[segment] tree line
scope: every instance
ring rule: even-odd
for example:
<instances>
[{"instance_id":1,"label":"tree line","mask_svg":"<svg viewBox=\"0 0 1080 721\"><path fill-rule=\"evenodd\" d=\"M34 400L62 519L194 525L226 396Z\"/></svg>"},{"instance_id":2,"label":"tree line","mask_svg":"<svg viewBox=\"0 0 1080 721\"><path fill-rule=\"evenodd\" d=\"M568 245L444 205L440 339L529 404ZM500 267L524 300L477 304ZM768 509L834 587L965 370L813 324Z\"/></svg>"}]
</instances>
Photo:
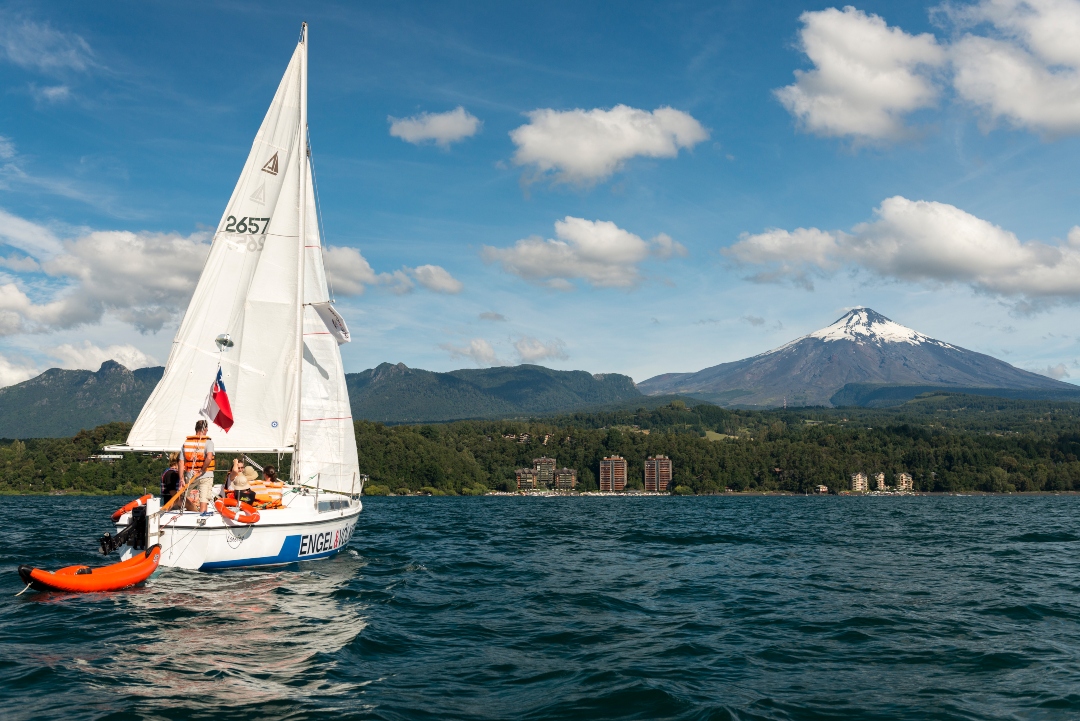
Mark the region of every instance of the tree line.
<instances>
[{"instance_id":1,"label":"tree line","mask_svg":"<svg viewBox=\"0 0 1080 721\"><path fill-rule=\"evenodd\" d=\"M515 469L532 465L533 458L548 456L578 472L579 490L596 490L599 463L604 456L619 455L628 460L629 488L642 488L644 459L652 455L668 455L674 463L674 484L681 492L705 494L730 490L807 492L822 484L834 492L848 489L851 473L884 473L891 486L899 473L910 472L919 491L1033 491L1080 490L1080 404L1042 401L1022 401L936 393L892 409L800 409L781 411L730 410L706 404L692 405L677 400L660 408L574 414L523 421L466 421L433 425L391 426L362 420L355 423L361 471L369 476L367 491L377 493L425 491L442 494L478 494L493 490L515 490ZM110 463L91 459L106 444L124 442L131 424L113 422L71 437L0 441L0 493L72 492L127 495L155 492L165 463L161 455L129 453ZM217 463L224 468L232 457L222 456ZM281 470L288 473L287 457Z\"/></svg>"}]
</instances>

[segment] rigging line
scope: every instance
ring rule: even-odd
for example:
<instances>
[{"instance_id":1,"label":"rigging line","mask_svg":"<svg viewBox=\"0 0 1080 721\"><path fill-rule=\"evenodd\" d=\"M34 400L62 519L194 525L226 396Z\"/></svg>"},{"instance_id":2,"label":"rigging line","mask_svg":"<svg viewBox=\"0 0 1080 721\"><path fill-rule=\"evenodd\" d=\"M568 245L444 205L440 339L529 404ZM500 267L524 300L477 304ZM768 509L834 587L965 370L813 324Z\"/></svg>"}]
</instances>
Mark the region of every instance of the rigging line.
<instances>
[{"instance_id":1,"label":"rigging line","mask_svg":"<svg viewBox=\"0 0 1080 721\"><path fill-rule=\"evenodd\" d=\"M325 225L321 209L321 202L318 189L316 172L314 166L313 154L310 151L311 144L310 137L310 129L308 129L308 158L311 170L313 188L316 204L316 214L318 227L320 235L320 256L324 256L324 248L326 237ZM325 257L322 257L324 271L329 285L330 295L330 300L336 304L336 298L332 281L332 273L326 268Z\"/></svg>"}]
</instances>

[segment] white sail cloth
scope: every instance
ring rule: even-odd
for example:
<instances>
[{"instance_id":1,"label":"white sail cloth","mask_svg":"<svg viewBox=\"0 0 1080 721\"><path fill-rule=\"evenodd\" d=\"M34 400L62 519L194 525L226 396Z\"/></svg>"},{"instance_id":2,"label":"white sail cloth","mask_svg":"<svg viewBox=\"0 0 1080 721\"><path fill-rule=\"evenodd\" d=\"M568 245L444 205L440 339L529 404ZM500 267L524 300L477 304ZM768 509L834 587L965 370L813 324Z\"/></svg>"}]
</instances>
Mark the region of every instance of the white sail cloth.
<instances>
[{"instance_id":1,"label":"white sail cloth","mask_svg":"<svg viewBox=\"0 0 1080 721\"><path fill-rule=\"evenodd\" d=\"M307 189L307 226L305 243L304 316L303 360L299 457L299 480L302 484L332 491L351 492L359 489L359 474L355 434L339 345L339 334L326 322L319 310L328 307L329 297L316 216L315 201L309 163Z\"/></svg>"},{"instance_id":2,"label":"white sail cloth","mask_svg":"<svg viewBox=\"0 0 1080 721\"><path fill-rule=\"evenodd\" d=\"M326 304L328 296L303 123L306 94L306 38L301 39L264 119L214 238L203 272L174 341L162 380L145 404L129 435L127 447L134 450L178 450L193 428L220 362L235 421L228 433L213 425L209 433L218 451L296 451L294 479L325 490L347 492L357 489L359 476L354 430L337 338L324 323L313 304ZM220 351L215 339L227 333L233 345ZM301 214L301 192L307 205Z\"/></svg>"}]
</instances>

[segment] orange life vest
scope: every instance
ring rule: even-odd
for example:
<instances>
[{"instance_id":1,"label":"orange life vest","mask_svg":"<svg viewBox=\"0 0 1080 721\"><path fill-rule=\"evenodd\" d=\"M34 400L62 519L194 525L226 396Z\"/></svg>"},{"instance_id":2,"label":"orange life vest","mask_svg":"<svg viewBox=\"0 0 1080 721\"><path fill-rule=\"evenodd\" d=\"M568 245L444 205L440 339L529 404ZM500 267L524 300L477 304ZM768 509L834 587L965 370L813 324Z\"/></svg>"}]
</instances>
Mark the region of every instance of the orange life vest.
<instances>
[{"instance_id":1,"label":"orange life vest","mask_svg":"<svg viewBox=\"0 0 1080 721\"><path fill-rule=\"evenodd\" d=\"M212 473L215 468L215 460L212 455L208 460L206 457L206 446L207 436L188 436L183 445L183 449L185 468L185 475L192 471L197 467L202 468L197 475L200 476L206 473Z\"/></svg>"}]
</instances>

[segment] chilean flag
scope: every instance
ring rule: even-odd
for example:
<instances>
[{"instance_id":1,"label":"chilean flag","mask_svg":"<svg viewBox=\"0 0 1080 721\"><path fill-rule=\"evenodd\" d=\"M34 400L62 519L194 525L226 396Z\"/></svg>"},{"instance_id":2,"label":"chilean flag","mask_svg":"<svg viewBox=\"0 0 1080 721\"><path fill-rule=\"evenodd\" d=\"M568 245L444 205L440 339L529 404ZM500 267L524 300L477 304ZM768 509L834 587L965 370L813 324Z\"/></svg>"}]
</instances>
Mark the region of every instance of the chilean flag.
<instances>
[{"instance_id":1,"label":"chilean flag","mask_svg":"<svg viewBox=\"0 0 1080 721\"><path fill-rule=\"evenodd\" d=\"M201 414L227 432L234 423L230 402L223 381L220 365L216 378L208 394Z\"/></svg>"}]
</instances>

